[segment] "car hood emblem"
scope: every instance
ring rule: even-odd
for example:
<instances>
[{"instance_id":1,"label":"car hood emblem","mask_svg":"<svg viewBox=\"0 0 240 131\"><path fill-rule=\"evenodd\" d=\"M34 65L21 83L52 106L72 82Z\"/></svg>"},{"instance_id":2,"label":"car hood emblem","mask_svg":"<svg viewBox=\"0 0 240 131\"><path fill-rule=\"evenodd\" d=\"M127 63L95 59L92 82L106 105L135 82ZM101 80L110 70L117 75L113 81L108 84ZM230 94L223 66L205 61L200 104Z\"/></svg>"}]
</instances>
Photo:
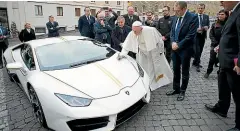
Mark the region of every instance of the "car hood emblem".
<instances>
[{"instance_id":1,"label":"car hood emblem","mask_svg":"<svg viewBox=\"0 0 240 131\"><path fill-rule=\"evenodd\" d=\"M128 91L124 92L128 95L130 95L130 92Z\"/></svg>"}]
</instances>

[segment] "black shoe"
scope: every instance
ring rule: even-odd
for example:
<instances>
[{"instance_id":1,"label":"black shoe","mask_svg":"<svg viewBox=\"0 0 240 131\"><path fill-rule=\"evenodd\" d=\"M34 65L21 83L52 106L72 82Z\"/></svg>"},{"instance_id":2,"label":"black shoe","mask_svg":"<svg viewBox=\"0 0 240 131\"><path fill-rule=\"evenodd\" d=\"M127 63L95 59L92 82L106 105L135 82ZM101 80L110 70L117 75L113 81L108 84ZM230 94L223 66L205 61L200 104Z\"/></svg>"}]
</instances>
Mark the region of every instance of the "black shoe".
<instances>
[{"instance_id":1,"label":"black shoe","mask_svg":"<svg viewBox=\"0 0 240 131\"><path fill-rule=\"evenodd\" d=\"M0 69L4 68L3 67L2 63L1 65L0 63Z\"/></svg>"},{"instance_id":2,"label":"black shoe","mask_svg":"<svg viewBox=\"0 0 240 131\"><path fill-rule=\"evenodd\" d=\"M177 94L180 94L180 91L173 90L168 92L167 91L166 95L169 96Z\"/></svg>"},{"instance_id":3,"label":"black shoe","mask_svg":"<svg viewBox=\"0 0 240 131\"><path fill-rule=\"evenodd\" d=\"M185 97L185 92L181 92L178 97L177 100L178 101L183 101Z\"/></svg>"},{"instance_id":4,"label":"black shoe","mask_svg":"<svg viewBox=\"0 0 240 131\"><path fill-rule=\"evenodd\" d=\"M228 130L226 131L240 131L240 129L236 128L233 128Z\"/></svg>"},{"instance_id":5,"label":"black shoe","mask_svg":"<svg viewBox=\"0 0 240 131\"><path fill-rule=\"evenodd\" d=\"M198 65L196 68L197 73L198 72L200 72L200 67Z\"/></svg>"},{"instance_id":6,"label":"black shoe","mask_svg":"<svg viewBox=\"0 0 240 131\"><path fill-rule=\"evenodd\" d=\"M204 76L204 78L208 78L209 76L209 74L207 72Z\"/></svg>"},{"instance_id":7,"label":"black shoe","mask_svg":"<svg viewBox=\"0 0 240 131\"><path fill-rule=\"evenodd\" d=\"M221 116L223 117L227 117L227 113L223 113L218 110L220 109L215 106L211 106L213 105L206 104L205 107L206 109Z\"/></svg>"}]
</instances>

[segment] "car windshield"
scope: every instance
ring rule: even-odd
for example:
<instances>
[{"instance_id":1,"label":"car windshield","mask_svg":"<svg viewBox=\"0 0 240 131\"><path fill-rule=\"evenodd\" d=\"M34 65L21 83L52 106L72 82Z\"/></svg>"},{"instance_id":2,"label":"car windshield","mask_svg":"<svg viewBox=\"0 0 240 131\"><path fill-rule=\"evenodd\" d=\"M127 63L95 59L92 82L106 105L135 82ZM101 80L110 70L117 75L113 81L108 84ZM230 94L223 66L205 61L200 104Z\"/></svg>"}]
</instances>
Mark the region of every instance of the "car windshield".
<instances>
[{"instance_id":1,"label":"car windshield","mask_svg":"<svg viewBox=\"0 0 240 131\"><path fill-rule=\"evenodd\" d=\"M37 47L35 50L39 65L40 69L40 70L44 71L51 70L56 70L72 68L77 67L94 62L108 58L115 54L115 51L107 46L103 44L100 44L95 41L85 40L71 40L73 41L68 41L60 43L56 43L48 45Z\"/></svg>"}]
</instances>

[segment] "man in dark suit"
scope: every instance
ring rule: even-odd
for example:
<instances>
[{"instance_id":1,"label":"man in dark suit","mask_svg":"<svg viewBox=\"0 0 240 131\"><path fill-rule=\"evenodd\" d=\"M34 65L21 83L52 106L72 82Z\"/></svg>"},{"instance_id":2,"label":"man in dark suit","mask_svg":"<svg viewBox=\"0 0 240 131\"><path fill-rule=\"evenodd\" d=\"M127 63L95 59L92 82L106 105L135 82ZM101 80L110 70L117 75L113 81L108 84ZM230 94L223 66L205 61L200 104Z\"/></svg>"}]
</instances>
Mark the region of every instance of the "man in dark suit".
<instances>
[{"instance_id":1,"label":"man in dark suit","mask_svg":"<svg viewBox=\"0 0 240 131\"><path fill-rule=\"evenodd\" d=\"M176 1L174 8L176 17L174 18L172 26L170 38L171 39L173 54L172 52L173 67L174 73L173 86L173 90L168 92L167 91L167 95L172 95L179 94L177 100L180 101L184 100L185 96L185 92L187 88L189 80L189 74L190 62L193 51L193 43L196 36L197 26L198 28L198 22L197 15L191 13L187 11L187 3L184 1L178 1L177 3ZM182 69L182 84L180 87L181 74L181 70L179 69Z\"/></svg>"},{"instance_id":2,"label":"man in dark suit","mask_svg":"<svg viewBox=\"0 0 240 131\"><path fill-rule=\"evenodd\" d=\"M231 101L231 91L236 106L235 119L236 124L235 128L228 130L229 131L240 131L240 2L238 1L221 1L221 3L225 10L231 12L229 17L223 28L222 33L222 34L219 45L219 56L220 70L218 78L218 84L219 98L218 103L213 106L209 105L205 105L207 109L224 117L226 117Z\"/></svg>"},{"instance_id":3,"label":"man in dark suit","mask_svg":"<svg viewBox=\"0 0 240 131\"><path fill-rule=\"evenodd\" d=\"M25 25L25 29L22 30L19 35L19 39L21 42L25 42L29 41L37 39L36 38L36 37L34 29L31 28L31 24L30 23L26 23Z\"/></svg>"},{"instance_id":4,"label":"man in dark suit","mask_svg":"<svg viewBox=\"0 0 240 131\"><path fill-rule=\"evenodd\" d=\"M205 44L205 40L207 37L207 30L208 30L210 25L209 16L205 14L204 13L205 8L205 4L202 4L202 3L198 5L198 16L199 26L197 30L196 42L194 46L195 46L194 49L195 52L194 57L193 66L197 66L196 67L197 72L200 72L200 67L203 67L200 64L201 55Z\"/></svg>"},{"instance_id":5,"label":"man in dark suit","mask_svg":"<svg viewBox=\"0 0 240 131\"><path fill-rule=\"evenodd\" d=\"M141 21L140 20L139 16L135 15L134 14L135 10L134 9L132 6L129 6L128 9L128 14L123 15L123 16L125 19L125 25L126 25L132 28L132 26L133 22L137 21ZM136 53L130 52L129 51L128 55L135 59L136 59Z\"/></svg>"},{"instance_id":6,"label":"man in dark suit","mask_svg":"<svg viewBox=\"0 0 240 131\"><path fill-rule=\"evenodd\" d=\"M85 36L91 38L95 39L94 38L94 29L93 24L95 23L95 19L94 17L90 15L90 8L88 7L87 6L84 10L85 14L86 15L84 15L79 18L78 25L79 31L81 35L81 36Z\"/></svg>"},{"instance_id":7,"label":"man in dark suit","mask_svg":"<svg viewBox=\"0 0 240 131\"><path fill-rule=\"evenodd\" d=\"M133 7L131 6L129 6L128 9L128 14L123 15L123 16L125 19L125 25L128 25L126 26L132 27L133 22L137 21L141 21L140 20L139 16L135 15L134 16L134 12L135 12Z\"/></svg>"},{"instance_id":8,"label":"man in dark suit","mask_svg":"<svg viewBox=\"0 0 240 131\"><path fill-rule=\"evenodd\" d=\"M2 56L4 52L8 47L9 44L8 41L9 36L10 38L8 30L4 27L3 27L1 23L0 24L0 58L1 56L0 61L0 69L4 68L3 67Z\"/></svg>"},{"instance_id":9,"label":"man in dark suit","mask_svg":"<svg viewBox=\"0 0 240 131\"><path fill-rule=\"evenodd\" d=\"M54 17L52 15L50 16L49 17L49 22L46 23L46 24L48 31L48 37L58 37L59 35L59 27L58 22L54 21Z\"/></svg>"},{"instance_id":10,"label":"man in dark suit","mask_svg":"<svg viewBox=\"0 0 240 131\"><path fill-rule=\"evenodd\" d=\"M132 30L131 27L125 25L125 20L123 16L119 16L117 19L118 25L112 32L111 36L113 44L113 47L114 49L119 51L120 52L121 52L122 48L120 44L124 42L129 33Z\"/></svg>"}]
</instances>

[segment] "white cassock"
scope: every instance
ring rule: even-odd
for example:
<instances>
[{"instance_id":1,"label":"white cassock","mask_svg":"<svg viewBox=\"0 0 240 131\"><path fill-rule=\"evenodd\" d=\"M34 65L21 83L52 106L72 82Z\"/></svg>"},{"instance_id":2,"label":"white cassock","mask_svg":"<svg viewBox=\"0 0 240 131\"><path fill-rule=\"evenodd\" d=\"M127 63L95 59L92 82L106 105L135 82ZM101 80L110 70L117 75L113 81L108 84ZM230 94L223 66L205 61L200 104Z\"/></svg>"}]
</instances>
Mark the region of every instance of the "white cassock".
<instances>
[{"instance_id":1,"label":"white cassock","mask_svg":"<svg viewBox=\"0 0 240 131\"><path fill-rule=\"evenodd\" d=\"M171 69L165 57L164 52L164 43L162 40L162 36L154 27L142 26L142 30L141 34L137 36L133 31L130 32L122 45L123 47L121 52L120 55L126 56L130 50L131 52L137 53L136 58L138 62L146 72L148 75L150 79L150 88L152 91L158 89L158 88L171 83L173 82L173 74Z\"/></svg>"}]
</instances>

